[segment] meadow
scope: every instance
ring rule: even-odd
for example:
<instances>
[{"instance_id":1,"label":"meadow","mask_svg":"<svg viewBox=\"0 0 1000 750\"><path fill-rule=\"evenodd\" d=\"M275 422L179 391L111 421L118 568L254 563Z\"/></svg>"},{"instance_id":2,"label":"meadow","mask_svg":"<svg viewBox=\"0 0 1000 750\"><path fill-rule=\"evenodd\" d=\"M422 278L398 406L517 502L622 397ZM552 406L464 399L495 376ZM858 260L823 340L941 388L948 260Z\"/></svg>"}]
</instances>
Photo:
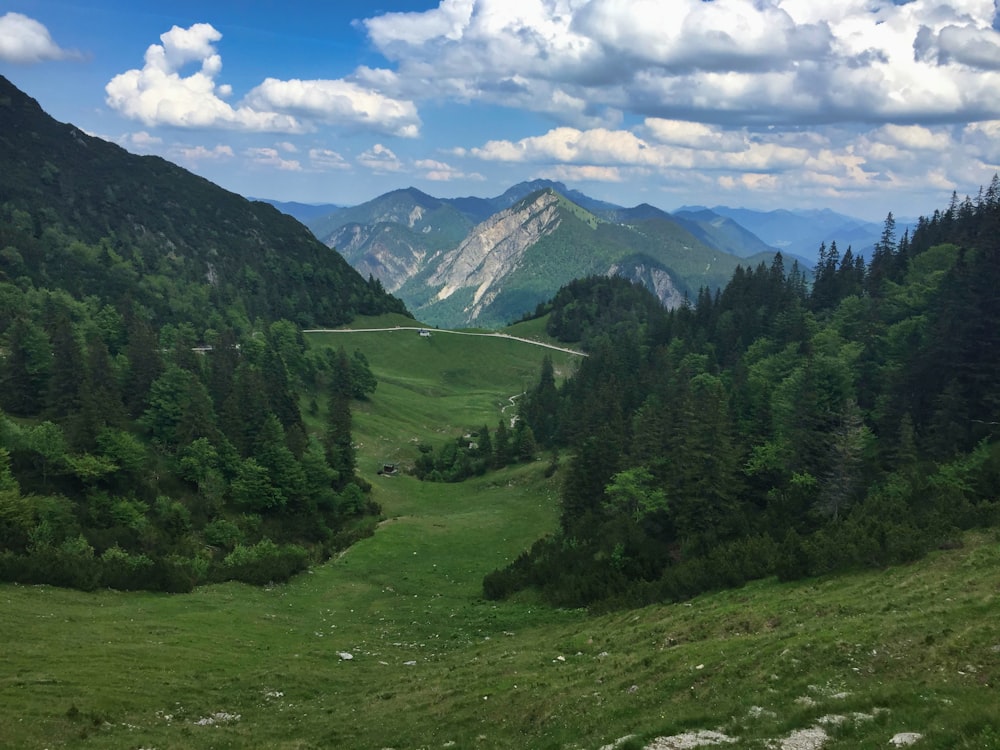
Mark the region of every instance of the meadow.
<instances>
[{"instance_id":1,"label":"meadow","mask_svg":"<svg viewBox=\"0 0 1000 750\"><path fill-rule=\"evenodd\" d=\"M793 750L887 747L901 733L919 733L914 748L1000 748L1000 627L1000 540L994 531L969 534L961 548L939 551L912 566L785 584L767 580L685 602L601 615L547 608L528 597L493 603L482 599L481 578L557 526L559 482L566 466L546 479L547 458L457 484L422 483L407 475L378 476L381 464L411 462L421 443L437 445L485 423L494 428L510 398L531 385L547 351L563 376L571 371L575 357L509 339L395 331L310 334L311 344L363 351L380 383L373 396L354 410L359 466L384 514L377 532L336 558L283 585L259 588L233 583L204 587L185 595L68 591L45 586L0 585L0 748L397 748L602 748L691 747L716 741L727 747ZM413 324L390 318L356 323L359 328Z\"/></svg>"}]
</instances>

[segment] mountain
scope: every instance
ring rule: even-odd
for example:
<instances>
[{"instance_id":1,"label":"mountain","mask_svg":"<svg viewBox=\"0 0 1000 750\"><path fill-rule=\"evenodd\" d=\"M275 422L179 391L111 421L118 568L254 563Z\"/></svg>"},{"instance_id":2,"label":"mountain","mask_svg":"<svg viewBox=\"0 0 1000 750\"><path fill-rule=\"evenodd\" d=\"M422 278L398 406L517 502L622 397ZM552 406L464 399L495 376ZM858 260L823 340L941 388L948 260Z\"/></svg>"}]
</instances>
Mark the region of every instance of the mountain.
<instances>
[{"instance_id":1,"label":"mountain","mask_svg":"<svg viewBox=\"0 0 1000 750\"><path fill-rule=\"evenodd\" d=\"M310 204L298 202L286 202L260 198L260 199L247 196L249 200L253 201L257 200L272 205L280 211L293 217L305 224L314 219L327 215L341 207L335 204Z\"/></svg>"},{"instance_id":2,"label":"mountain","mask_svg":"<svg viewBox=\"0 0 1000 750\"><path fill-rule=\"evenodd\" d=\"M764 212L747 209L716 206L709 210L718 215L730 219L758 237L765 243L786 253L804 257L811 267L815 262L820 245L824 243L829 246L835 240L842 253L850 245L856 255L861 254L870 257L873 245L879 240L883 228L881 224L838 213L828 209L816 210L793 210L781 209ZM897 235L908 229L912 232L916 223L897 220ZM708 210L703 207L683 207L677 214L699 213Z\"/></svg>"},{"instance_id":3,"label":"mountain","mask_svg":"<svg viewBox=\"0 0 1000 750\"><path fill-rule=\"evenodd\" d=\"M778 249L769 245L736 221L707 209L700 210L683 210L675 212L673 216L698 238L710 245L718 248L738 257L746 258L759 253L773 253Z\"/></svg>"},{"instance_id":4,"label":"mountain","mask_svg":"<svg viewBox=\"0 0 1000 750\"><path fill-rule=\"evenodd\" d=\"M692 219L679 220L647 203L629 209L589 197L558 182L538 180L516 184L497 197L438 199L413 188L394 191L355 207L338 209L308 224L325 244L336 248L361 274L375 277L427 323L447 327L499 325L520 317L548 299L565 283L584 276L614 274L646 284L668 306L673 307L705 285L715 290L727 281L741 259L721 242L724 233L708 231ZM747 233L732 228L730 244L752 263L769 260L775 251Z\"/></svg>"},{"instance_id":5,"label":"mountain","mask_svg":"<svg viewBox=\"0 0 1000 750\"><path fill-rule=\"evenodd\" d=\"M656 217L628 225L606 221L550 188L530 195L474 227L465 240L453 250L438 253L425 260L425 268L399 289L398 293L420 319L441 326L469 325L494 326L519 317L551 298L559 288L574 279L592 275L618 275L647 284L669 308L677 305L703 285L715 288L726 282L740 260L708 247L668 217Z\"/></svg>"},{"instance_id":6,"label":"mountain","mask_svg":"<svg viewBox=\"0 0 1000 750\"><path fill-rule=\"evenodd\" d=\"M426 258L435 252L453 248L463 240L476 222L448 202L430 196L412 187L390 192L358 206L338 209L306 223L314 234L330 247L336 248L351 265L363 275L377 278L389 292L395 292L409 279L419 272Z\"/></svg>"},{"instance_id":7,"label":"mountain","mask_svg":"<svg viewBox=\"0 0 1000 750\"><path fill-rule=\"evenodd\" d=\"M191 322L203 330L214 315L231 321L286 318L302 325L331 325L346 322L359 312L403 311L402 305L362 278L343 258L317 241L303 225L266 203L249 201L156 156L139 156L49 117L36 102L0 76L0 247L17 248L17 256L4 255L0 271L9 279L22 277L39 287L60 288L81 299L91 295L115 306L125 296L150 311L152 324Z\"/></svg>"}]
</instances>

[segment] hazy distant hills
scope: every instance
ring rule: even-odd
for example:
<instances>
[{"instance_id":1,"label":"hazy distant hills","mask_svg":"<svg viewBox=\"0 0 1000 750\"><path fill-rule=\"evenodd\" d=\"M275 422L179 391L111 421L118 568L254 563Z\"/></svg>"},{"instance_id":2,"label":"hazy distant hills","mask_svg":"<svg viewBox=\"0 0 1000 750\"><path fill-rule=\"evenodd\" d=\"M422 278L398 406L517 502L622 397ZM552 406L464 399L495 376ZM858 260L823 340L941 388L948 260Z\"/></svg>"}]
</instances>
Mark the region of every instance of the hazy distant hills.
<instances>
[{"instance_id":1,"label":"hazy distant hills","mask_svg":"<svg viewBox=\"0 0 1000 750\"><path fill-rule=\"evenodd\" d=\"M716 206L710 209L698 206L681 208L676 215L708 211L731 220L770 246L781 250L783 254L798 256L809 260L810 265L815 262L820 245L824 243L828 246L835 240L841 253L850 245L855 255L860 254L870 258L873 245L878 241L884 224L867 221L828 210L795 210L779 209L765 212L724 206ZM913 229L908 222L896 217L898 237L907 228Z\"/></svg>"},{"instance_id":2,"label":"hazy distant hills","mask_svg":"<svg viewBox=\"0 0 1000 750\"><path fill-rule=\"evenodd\" d=\"M304 224L341 208L339 205L326 203L320 204L310 204L292 201L286 202L248 196L248 200L264 202L271 205L283 213L290 215Z\"/></svg>"},{"instance_id":3,"label":"hazy distant hills","mask_svg":"<svg viewBox=\"0 0 1000 750\"><path fill-rule=\"evenodd\" d=\"M336 209L306 222L319 239L340 252L362 275L373 275L391 292L397 294L419 319L440 326L494 326L515 319L551 298L560 287L573 279L595 274L617 274L646 284L668 307L680 304L686 294L693 297L701 286L716 288L725 284L738 264L770 262L776 250L732 221L706 210L677 217L647 204L628 208L591 198L558 182L537 180L521 183L493 198L436 198L413 188L396 190L357 206Z\"/></svg>"}]
</instances>

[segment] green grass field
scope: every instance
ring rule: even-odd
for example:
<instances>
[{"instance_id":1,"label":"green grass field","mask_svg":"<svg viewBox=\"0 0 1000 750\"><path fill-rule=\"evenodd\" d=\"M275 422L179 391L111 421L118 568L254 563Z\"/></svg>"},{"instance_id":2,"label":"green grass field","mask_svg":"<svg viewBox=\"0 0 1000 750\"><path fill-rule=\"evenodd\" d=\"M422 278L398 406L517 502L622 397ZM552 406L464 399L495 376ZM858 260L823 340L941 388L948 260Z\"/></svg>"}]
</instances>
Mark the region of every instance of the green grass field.
<instances>
[{"instance_id":1,"label":"green grass field","mask_svg":"<svg viewBox=\"0 0 1000 750\"><path fill-rule=\"evenodd\" d=\"M0 748L397 748L598 748L631 735L620 747L639 748L658 737L713 730L735 740L722 748L886 748L898 732L920 732L919 748L1000 748L1000 602L1000 541L994 532L969 535L962 549L938 552L913 566L789 584L765 581L680 604L591 617L580 611L552 611L529 598L495 604L481 599L481 578L556 525L559 474L546 480L543 460L456 485L420 483L408 476L377 477L374 469L384 461L407 461L419 440L435 444L470 426L497 423L500 405L533 381L545 349L505 339L391 332L310 335L312 343L362 349L381 383L370 401L355 411L360 470L371 482L386 519L373 537L286 585L258 588L237 584L208 586L186 595L66 591L48 587L0 586ZM559 370L571 369L573 356L551 352Z\"/></svg>"}]
</instances>

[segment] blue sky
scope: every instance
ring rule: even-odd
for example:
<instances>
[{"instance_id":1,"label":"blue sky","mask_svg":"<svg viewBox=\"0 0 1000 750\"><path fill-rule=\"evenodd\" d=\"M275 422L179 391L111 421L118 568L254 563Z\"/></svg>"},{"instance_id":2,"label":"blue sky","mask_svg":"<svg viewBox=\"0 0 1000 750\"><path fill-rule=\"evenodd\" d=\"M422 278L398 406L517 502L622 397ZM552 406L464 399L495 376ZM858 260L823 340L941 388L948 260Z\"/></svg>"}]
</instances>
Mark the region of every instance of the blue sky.
<instances>
[{"instance_id":1,"label":"blue sky","mask_svg":"<svg viewBox=\"0 0 1000 750\"><path fill-rule=\"evenodd\" d=\"M645 202L669 209L686 204L745 206L750 208L827 207L874 220L925 213L946 205L952 191L973 194L1000 169L1000 28L995 0L836 0L424 0L380 0L376 2L150 2L17 0L0 5L0 71L54 116L141 154L159 154L242 195L309 202L360 203L388 190L412 185L436 196L495 195L518 181L540 177L558 179L595 197L627 205Z\"/></svg>"}]
</instances>

